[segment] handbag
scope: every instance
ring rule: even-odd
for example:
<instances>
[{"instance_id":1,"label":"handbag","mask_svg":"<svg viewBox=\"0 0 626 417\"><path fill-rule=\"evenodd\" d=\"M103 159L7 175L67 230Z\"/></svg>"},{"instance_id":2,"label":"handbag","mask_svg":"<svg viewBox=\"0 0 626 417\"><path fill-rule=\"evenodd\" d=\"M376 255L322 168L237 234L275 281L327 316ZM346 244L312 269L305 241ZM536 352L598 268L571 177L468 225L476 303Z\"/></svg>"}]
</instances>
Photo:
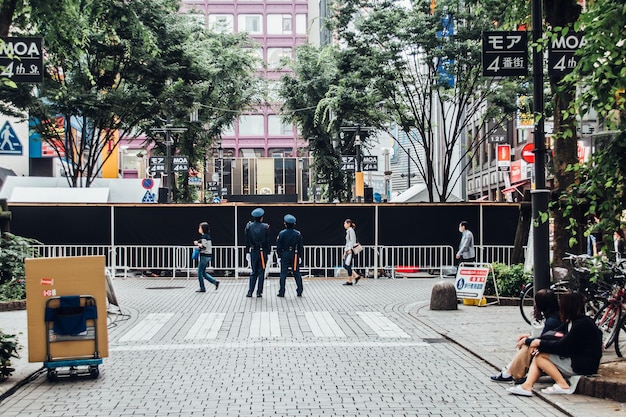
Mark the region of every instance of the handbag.
<instances>
[{"instance_id":1,"label":"handbag","mask_svg":"<svg viewBox=\"0 0 626 417\"><path fill-rule=\"evenodd\" d=\"M195 247L192 254L192 260L198 260L199 258L200 253L200 249L199 247Z\"/></svg>"},{"instance_id":2,"label":"handbag","mask_svg":"<svg viewBox=\"0 0 626 417\"><path fill-rule=\"evenodd\" d=\"M353 246L352 251L354 254L358 254L362 252L363 250L363 248L361 244L359 243L357 243Z\"/></svg>"}]
</instances>

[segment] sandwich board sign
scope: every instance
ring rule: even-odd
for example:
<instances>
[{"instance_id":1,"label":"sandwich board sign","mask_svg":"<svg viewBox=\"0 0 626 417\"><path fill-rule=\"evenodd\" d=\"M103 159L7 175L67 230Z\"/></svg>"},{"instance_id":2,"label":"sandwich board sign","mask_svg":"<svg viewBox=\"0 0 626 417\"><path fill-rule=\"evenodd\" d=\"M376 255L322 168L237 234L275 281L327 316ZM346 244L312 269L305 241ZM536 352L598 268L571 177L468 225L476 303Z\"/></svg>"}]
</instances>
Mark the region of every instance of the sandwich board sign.
<instances>
[{"instance_id":1,"label":"sandwich board sign","mask_svg":"<svg viewBox=\"0 0 626 417\"><path fill-rule=\"evenodd\" d=\"M485 288L490 274L492 276L496 294L497 301L499 304L499 295L494 273L490 263L462 263L458 266L455 284L458 298L462 298L482 300Z\"/></svg>"}]
</instances>

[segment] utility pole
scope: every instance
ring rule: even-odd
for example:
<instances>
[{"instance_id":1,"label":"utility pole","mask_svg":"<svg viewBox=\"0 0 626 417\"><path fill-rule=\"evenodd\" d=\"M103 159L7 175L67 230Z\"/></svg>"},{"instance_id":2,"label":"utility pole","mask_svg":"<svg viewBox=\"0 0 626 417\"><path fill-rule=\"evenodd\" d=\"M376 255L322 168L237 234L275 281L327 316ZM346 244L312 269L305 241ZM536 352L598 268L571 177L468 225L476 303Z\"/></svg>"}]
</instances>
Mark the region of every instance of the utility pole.
<instances>
[{"instance_id":1,"label":"utility pole","mask_svg":"<svg viewBox=\"0 0 626 417\"><path fill-rule=\"evenodd\" d=\"M544 126L543 64L543 51L537 46L542 37L543 32L542 27L543 19L542 14L543 0L532 0L531 9L532 16L533 52L533 100L535 124L534 130L535 178L535 189L531 191L533 240L534 286L535 294L538 290L548 288L550 283L549 229L549 220L542 221L541 214L548 214L549 192L546 188L545 170L546 166L546 150Z\"/></svg>"},{"instance_id":2,"label":"utility pole","mask_svg":"<svg viewBox=\"0 0 626 417\"><path fill-rule=\"evenodd\" d=\"M164 128L156 128L151 131L165 133L166 143L166 156L167 196L167 203L172 203L172 185L174 180L173 175L174 177L172 162L172 149L173 141L171 137L171 133L181 133L188 130L185 128L181 128L173 127L171 120L171 116L168 112L166 120L166 124Z\"/></svg>"}]
</instances>

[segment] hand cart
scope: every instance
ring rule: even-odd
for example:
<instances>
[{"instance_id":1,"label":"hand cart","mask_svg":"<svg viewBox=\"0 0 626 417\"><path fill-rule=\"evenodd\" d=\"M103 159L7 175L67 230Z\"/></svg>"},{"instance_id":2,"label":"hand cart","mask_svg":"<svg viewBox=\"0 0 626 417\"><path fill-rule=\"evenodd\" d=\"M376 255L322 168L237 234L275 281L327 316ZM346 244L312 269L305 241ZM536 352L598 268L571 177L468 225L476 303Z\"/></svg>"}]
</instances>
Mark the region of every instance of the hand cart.
<instances>
[{"instance_id":1,"label":"hand cart","mask_svg":"<svg viewBox=\"0 0 626 417\"><path fill-rule=\"evenodd\" d=\"M95 379L99 376L99 365L103 363L98 351L97 307L95 297L88 295L77 295L73 296L60 296L52 297L46 301L45 315L46 347L46 360L43 366L48 369L47 377L49 381L54 381L60 377L90 376ZM78 356L62 356L63 345L86 341L93 341L94 349ZM51 344L55 344L54 348L56 356L52 355ZM67 368L60 372L61 368Z\"/></svg>"}]
</instances>

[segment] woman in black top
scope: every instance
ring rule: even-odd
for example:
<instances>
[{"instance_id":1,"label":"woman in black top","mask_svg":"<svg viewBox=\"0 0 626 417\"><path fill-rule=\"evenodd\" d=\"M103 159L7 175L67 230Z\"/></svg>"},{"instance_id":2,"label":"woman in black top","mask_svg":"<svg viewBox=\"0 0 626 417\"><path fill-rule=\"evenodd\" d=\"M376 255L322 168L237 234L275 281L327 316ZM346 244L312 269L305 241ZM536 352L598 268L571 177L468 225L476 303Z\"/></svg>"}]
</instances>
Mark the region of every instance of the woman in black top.
<instances>
[{"instance_id":1,"label":"woman in black top","mask_svg":"<svg viewBox=\"0 0 626 417\"><path fill-rule=\"evenodd\" d=\"M531 365L526 381L522 384L509 388L509 392L516 395L532 396L532 388L543 372L554 379L555 385L541 390L545 394L573 394L580 376L592 374L597 372L602 354L602 338L601 333L592 320L584 314L584 298L582 294L575 292L567 292L560 297L560 310L561 320L568 324L568 332L561 339L549 340L535 339L529 342L529 346L536 356ZM569 377L569 382L564 378Z\"/></svg>"}]
</instances>

